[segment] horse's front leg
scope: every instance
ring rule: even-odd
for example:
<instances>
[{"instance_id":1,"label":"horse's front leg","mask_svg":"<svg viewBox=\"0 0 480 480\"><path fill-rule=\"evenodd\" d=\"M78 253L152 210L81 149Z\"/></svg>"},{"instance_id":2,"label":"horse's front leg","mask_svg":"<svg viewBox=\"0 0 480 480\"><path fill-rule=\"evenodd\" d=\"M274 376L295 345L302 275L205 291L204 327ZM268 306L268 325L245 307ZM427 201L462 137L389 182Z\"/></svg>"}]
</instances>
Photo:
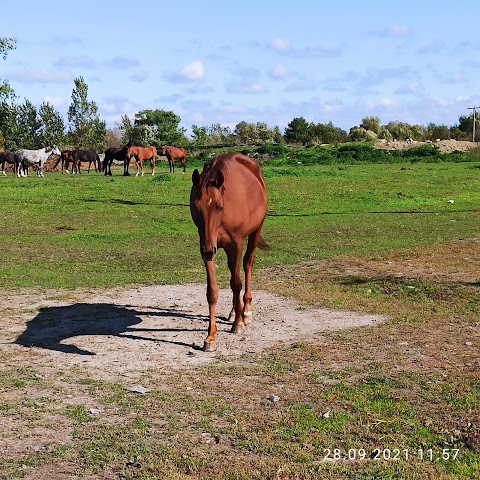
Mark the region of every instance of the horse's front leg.
<instances>
[{"instance_id":1,"label":"horse's front leg","mask_svg":"<svg viewBox=\"0 0 480 480\"><path fill-rule=\"evenodd\" d=\"M124 160L124 176L130 176L129 169L130 158Z\"/></svg>"},{"instance_id":2,"label":"horse's front leg","mask_svg":"<svg viewBox=\"0 0 480 480\"><path fill-rule=\"evenodd\" d=\"M215 317L216 313L216 305L218 300L219 288L216 281L215 268L215 260L204 261L207 275L207 299L209 306L209 320L208 335L204 342L203 351L208 352L213 352L217 350L215 337L217 332L216 319Z\"/></svg>"},{"instance_id":3,"label":"horse's front leg","mask_svg":"<svg viewBox=\"0 0 480 480\"><path fill-rule=\"evenodd\" d=\"M245 325L243 318L243 309L240 296L242 287L242 283L240 273L240 264L243 247L243 242L239 242L226 249L228 261L228 265L231 275L230 285L231 287L233 296L232 301L232 309L229 316L229 321L233 321L231 329L232 333L240 333Z\"/></svg>"}]
</instances>

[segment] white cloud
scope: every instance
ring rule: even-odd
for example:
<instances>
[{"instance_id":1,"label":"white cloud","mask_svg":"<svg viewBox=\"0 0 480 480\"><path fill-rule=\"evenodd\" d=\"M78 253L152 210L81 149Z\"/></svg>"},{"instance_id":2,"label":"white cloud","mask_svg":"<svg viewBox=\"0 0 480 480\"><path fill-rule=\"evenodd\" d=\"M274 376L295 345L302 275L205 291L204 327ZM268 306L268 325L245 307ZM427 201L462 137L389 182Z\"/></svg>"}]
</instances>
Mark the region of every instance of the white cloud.
<instances>
[{"instance_id":1,"label":"white cloud","mask_svg":"<svg viewBox=\"0 0 480 480\"><path fill-rule=\"evenodd\" d=\"M140 83L145 81L148 77L148 72L144 71L138 71L129 76L130 79L136 82Z\"/></svg>"},{"instance_id":2,"label":"white cloud","mask_svg":"<svg viewBox=\"0 0 480 480\"><path fill-rule=\"evenodd\" d=\"M282 64L278 64L273 67L273 69L272 67L268 73L269 77L275 80L283 79L288 78L294 75L294 73L291 69L286 66Z\"/></svg>"},{"instance_id":3,"label":"white cloud","mask_svg":"<svg viewBox=\"0 0 480 480\"><path fill-rule=\"evenodd\" d=\"M177 72L168 72L164 75L167 79L173 82L200 82L204 80L205 76L205 70L202 61L195 61L186 65Z\"/></svg>"},{"instance_id":4,"label":"white cloud","mask_svg":"<svg viewBox=\"0 0 480 480\"><path fill-rule=\"evenodd\" d=\"M62 56L53 64L56 66L60 66L75 67L73 68L80 67L85 67L90 68L95 66L95 63L91 57L85 56Z\"/></svg>"},{"instance_id":5,"label":"white cloud","mask_svg":"<svg viewBox=\"0 0 480 480\"><path fill-rule=\"evenodd\" d=\"M396 24L392 24L380 30L374 31L370 33L382 37L405 37L410 36L411 32L410 28L404 25Z\"/></svg>"},{"instance_id":6,"label":"white cloud","mask_svg":"<svg viewBox=\"0 0 480 480\"><path fill-rule=\"evenodd\" d=\"M60 97L45 96L42 100L42 103L48 103L54 107L55 108L62 109L66 106L66 102L64 98Z\"/></svg>"},{"instance_id":7,"label":"white cloud","mask_svg":"<svg viewBox=\"0 0 480 480\"><path fill-rule=\"evenodd\" d=\"M201 61L195 61L182 68L180 72L180 76L186 81L190 82L194 82L203 81L205 74L204 67Z\"/></svg>"},{"instance_id":8,"label":"white cloud","mask_svg":"<svg viewBox=\"0 0 480 480\"><path fill-rule=\"evenodd\" d=\"M139 61L135 58L130 56L117 56L107 61L106 60L105 64L111 67L119 69L123 69L135 67L139 65Z\"/></svg>"},{"instance_id":9,"label":"white cloud","mask_svg":"<svg viewBox=\"0 0 480 480\"><path fill-rule=\"evenodd\" d=\"M251 94L255 94L266 93L267 89L262 85L258 83L230 83L226 89L227 93L236 93Z\"/></svg>"},{"instance_id":10,"label":"white cloud","mask_svg":"<svg viewBox=\"0 0 480 480\"><path fill-rule=\"evenodd\" d=\"M18 81L22 83L64 83L71 82L74 78L73 73L67 70L57 69L52 69L32 67L26 67L16 70L9 74L9 79Z\"/></svg>"},{"instance_id":11,"label":"white cloud","mask_svg":"<svg viewBox=\"0 0 480 480\"><path fill-rule=\"evenodd\" d=\"M271 41L271 46L276 50L282 51L290 48L290 41L286 39L278 38L275 39Z\"/></svg>"}]
</instances>

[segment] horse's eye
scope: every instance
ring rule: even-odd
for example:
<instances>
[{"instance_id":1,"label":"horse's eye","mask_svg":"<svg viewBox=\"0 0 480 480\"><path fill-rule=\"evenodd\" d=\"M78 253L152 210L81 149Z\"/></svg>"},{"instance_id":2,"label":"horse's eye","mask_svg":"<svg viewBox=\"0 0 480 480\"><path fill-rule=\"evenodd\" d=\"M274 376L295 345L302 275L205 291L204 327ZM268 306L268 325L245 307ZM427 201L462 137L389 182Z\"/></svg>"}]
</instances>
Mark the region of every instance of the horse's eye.
<instances>
[{"instance_id":1,"label":"horse's eye","mask_svg":"<svg viewBox=\"0 0 480 480\"><path fill-rule=\"evenodd\" d=\"M219 213L223 211L223 206L219 205L217 205L217 212L219 212Z\"/></svg>"}]
</instances>

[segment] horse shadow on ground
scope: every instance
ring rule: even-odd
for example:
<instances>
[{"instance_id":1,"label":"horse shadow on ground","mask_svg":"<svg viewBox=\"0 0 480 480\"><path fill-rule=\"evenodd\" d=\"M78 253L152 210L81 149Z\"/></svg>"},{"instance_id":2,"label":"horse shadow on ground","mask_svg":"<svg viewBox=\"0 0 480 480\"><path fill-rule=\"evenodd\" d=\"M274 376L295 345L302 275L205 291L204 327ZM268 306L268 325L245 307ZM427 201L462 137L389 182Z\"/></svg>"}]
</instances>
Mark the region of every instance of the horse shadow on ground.
<instances>
[{"instance_id":1,"label":"horse shadow on ground","mask_svg":"<svg viewBox=\"0 0 480 480\"><path fill-rule=\"evenodd\" d=\"M201 349L196 344L178 341L174 341L164 338L156 338L140 336L141 332L161 333L206 331L206 327L196 328L199 320L203 324L208 323L208 317L186 313L168 309L150 309L143 311L119 305L103 303L101 304L79 303L75 305L47 307L41 308L38 314L28 322L26 330L18 336L13 343L26 347L36 347L70 354L93 355L96 354L67 343L63 343L66 339L84 335L96 335L115 336L129 339L168 343L195 349ZM185 326L185 320L191 321L191 326L161 328L148 328L134 327L142 322L142 315L172 318L174 323L177 318ZM225 322L227 319L219 319L220 323Z\"/></svg>"}]
</instances>

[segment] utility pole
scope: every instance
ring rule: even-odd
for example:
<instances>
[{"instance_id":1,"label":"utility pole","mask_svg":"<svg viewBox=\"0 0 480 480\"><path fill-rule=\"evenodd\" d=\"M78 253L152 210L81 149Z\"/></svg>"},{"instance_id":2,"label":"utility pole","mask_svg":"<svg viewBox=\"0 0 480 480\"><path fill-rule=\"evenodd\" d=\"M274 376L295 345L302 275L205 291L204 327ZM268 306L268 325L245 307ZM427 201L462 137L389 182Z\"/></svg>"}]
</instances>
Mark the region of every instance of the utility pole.
<instances>
[{"instance_id":1,"label":"utility pole","mask_svg":"<svg viewBox=\"0 0 480 480\"><path fill-rule=\"evenodd\" d=\"M479 106L475 106L473 107L468 107L468 109L472 109L473 111L473 130L472 141L475 142L475 131L476 113L476 109L480 108Z\"/></svg>"}]
</instances>

